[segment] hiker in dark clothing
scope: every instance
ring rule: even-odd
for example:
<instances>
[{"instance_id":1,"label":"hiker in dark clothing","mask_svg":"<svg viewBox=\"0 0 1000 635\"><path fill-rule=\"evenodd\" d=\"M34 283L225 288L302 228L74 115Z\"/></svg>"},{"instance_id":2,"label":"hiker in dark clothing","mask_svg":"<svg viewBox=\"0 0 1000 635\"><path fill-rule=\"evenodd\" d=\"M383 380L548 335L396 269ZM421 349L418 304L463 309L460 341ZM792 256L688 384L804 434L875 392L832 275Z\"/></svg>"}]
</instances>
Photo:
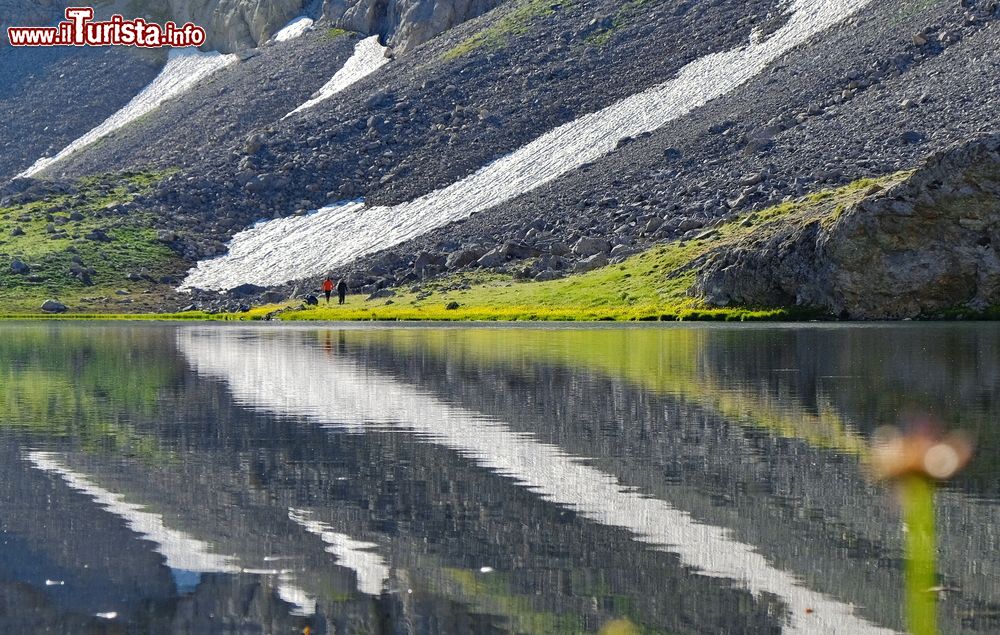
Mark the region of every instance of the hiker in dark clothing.
<instances>
[{"instance_id":1,"label":"hiker in dark clothing","mask_svg":"<svg viewBox=\"0 0 1000 635\"><path fill-rule=\"evenodd\" d=\"M323 281L322 288L325 295L327 306L330 302L331 296L334 286L333 280L329 276Z\"/></svg>"},{"instance_id":2,"label":"hiker in dark clothing","mask_svg":"<svg viewBox=\"0 0 1000 635\"><path fill-rule=\"evenodd\" d=\"M339 297L339 304L342 305L345 303L346 296L348 289L348 285L344 279L340 279L337 285L338 299Z\"/></svg>"}]
</instances>

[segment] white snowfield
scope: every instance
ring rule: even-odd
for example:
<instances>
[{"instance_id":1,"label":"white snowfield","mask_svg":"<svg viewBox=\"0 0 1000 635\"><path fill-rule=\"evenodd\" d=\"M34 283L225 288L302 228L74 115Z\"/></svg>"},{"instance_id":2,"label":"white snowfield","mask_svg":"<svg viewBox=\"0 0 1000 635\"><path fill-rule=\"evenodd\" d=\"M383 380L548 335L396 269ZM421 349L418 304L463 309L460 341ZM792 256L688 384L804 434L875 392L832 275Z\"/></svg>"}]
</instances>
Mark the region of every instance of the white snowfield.
<instances>
[{"instance_id":1,"label":"white snowfield","mask_svg":"<svg viewBox=\"0 0 1000 635\"><path fill-rule=\"evenodd\" d=\"M389 568L384 559L373 551L379 545L355 540L347 535L337 532L327 524L313 518L313 514L306 510L289 508L288 515L290 519L308 532L318 537L327 544L326 551L335 556L338 565L351 569L356 573L358 590L368 595L377 596L381 594L390 573Z\"/></svg>"},{"instance_id":2,"label":"white snowfield","mask_svg":"<svg viewBox=\"0 0 1000 635\"><path fill-rule=\"evenodd\" d=\"M389 62L385 55L386 48L380 44L378 36L371 36L360 41L356 44L351 57L347 60L342 68L335 73L333 77L308 100L283 117L288 118L294 114L312 107L336 94Z\"/></svg>"},{"instance_id":3,"label":"white snowfield","mask_svg":"<svg viewBox=\"0 0 1000 635\"><path fill-rule=\"evenodd\" d=\"M751 545L734 540L727 529L696 522L689 514L633 488L623 486L616 477L585 464L585 459L567 454L558 446L542 443L529 434L513 430L506 423L442 401L410 385L326 351L303 332L192 328L178 330L177 345L193 368L202 376L223 379L239 403L263 411L306 418L339 432L355 432L369 428L389 428L412 433L422 441L450 448L485 468L510 479L545 500L571 509L595 523L627 529L635 540L677 555L684 564L707 576L726 578L757 596L768 592L787 604L785 631L808 633L892 633L855 614L853 606L807 588L798 576L776 568ZM337 408L330 409L328 395L337 394Z\"/></svg>"},{"instance_id":4,"label":"white snowfield","mask_svg":"<svg viewBox=\"0 0 1000 635\"><path fill-rule=\"evenodd\" d=\"M313 28L314 20L306 16L301 16L294 19L281 29L274 34L269 40L273 42L283 42L295 39L301 36Z\"/></svg>"},{"instance_id":5,"label":"white snowfield","mask_svg":"<svg viewBox=\"0 0 1000 635\"><path fill-rule=\"evenodd\" d=\"M651 132L748 82L785 53L853 14L872 0L791 0L789 21L769 37L738 48L703 57L683 67L676 78L554 129L512 153L493 162L463 180L412 201L395 206L367 208L340 204L320 209L303 222L298 219L276 219L238 233L231 242L228 255L199 263L190 273L180 288L227 289L246 282L264 286L319 275L362 256L400 243L524 194L614 150L619 139Z\"/></svg>"},{"instance_id":6,"label":"white snowfield","mask_svg":"<svg viewBox=\"0 0 1000 635\"><path fill-rule=\"evenodd\" d=\"M30 167L19 174L15 178L32 176L73 153L152 111L166 101L185 93L204 79L239 59L234 55L223 55L217 52L206 53L191 49L172 49L168 55L168 61L157 77L121 109L112 115L99 125L72 142L53 157L41 157Z\"/></svg>"}]
</instances>

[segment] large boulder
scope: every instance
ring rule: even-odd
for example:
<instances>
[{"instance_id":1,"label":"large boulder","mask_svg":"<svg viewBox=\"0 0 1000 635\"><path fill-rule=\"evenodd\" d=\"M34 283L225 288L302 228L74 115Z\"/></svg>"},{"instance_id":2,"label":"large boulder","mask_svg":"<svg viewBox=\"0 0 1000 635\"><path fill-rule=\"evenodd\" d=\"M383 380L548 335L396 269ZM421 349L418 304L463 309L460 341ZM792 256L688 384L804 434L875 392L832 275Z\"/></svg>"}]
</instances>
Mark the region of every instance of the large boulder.
<instances>
[{"instance_id":1,"label":"large boulder","mask_svg":"<svg viewBox=\"0 0 1000 635\"><path fill-rule=\"evenodd\" d=\"M226 292L228 296L235 298L244 298L259 295L266 291L267 288L248 283L244 283L230 289Z\"/></svg>"},{"instance_id":2,"label":"large boulder","mask_svg":"<svg viewBox=\"0 0 1000 635\"><path fill-rule=\"evenodd\" d=\"M31 269L29 265L28 265L18 258L15 257L10 264L10 270L13 274L18 275L24 275L30 273Z\"/></svg>"},{"instance_id":3,"label":"large boulder","mask_svg":"<svg viewBox=\"0 0 1000 635\"><path fill-rule=\"evenodd\" d=\"M609 261L607 257L603 252L599 252L581 260L575 264L573 269L574 273L584 273L607 265Z\"/></svg>"},{"instance_id":4,"label":"large boulder","mask_svg":"<svg viewBox=\"0 0 1000 635\"><path fill-rule=\"evenodd\" d=\"M606 239L593 237L583 237L578 240L572 248L572 252L577 255L585 258L600 253L606 253L610 251L611 245Z\"/></svg>"},{"instance_id":5,"label":"large boulder","mask_svg":"<svg viewBox=\"0 0 1000 635\"><path fill-rule=\"evenodd\" d=\"M477 263L480 267L487 268L494 268L504 264L505 260L498 249L493 249L488 252L478 259Z\"/></svg>"},{"instance_id":6,"label":"large boulder","mask_svg":"<svg viewBox=\"0 0 1000 635\"><path fill-rule=\"evenodd\" d=\"M46 313L63 313L69 309L65 304L53 299L47 299L41 306L41 310Z\"/></svg>"},{"instance_id":7,"label":"large boulder","mask_svg":"<svg viewBox=\"0 0 1000 635\"><path fill-rule=\"evenodd\" d=\"M477 261L484 253L481 249L473 247L458 250L448 255L445 266L449 269L455 269L467 266Z\"/></svg>"},{"instance_id":8,"label":"large boulder","mask_svg":"<svg viewBox=\"0 0 1000 635\"><path fill-rule=\"evenodd\" d=\"M926 316L961 307L979 310L1000 305L1000 135L984 137L930 157L913 175L900 175L882 191L875 187L850 205L814 217L794 215L780 222L762 225L736 244L725 244L711 251L702 262L692 293L715 305L774 306L798 305L822 309L828 313L856 319L887 319Z\"/></svg>"}]
</instances>

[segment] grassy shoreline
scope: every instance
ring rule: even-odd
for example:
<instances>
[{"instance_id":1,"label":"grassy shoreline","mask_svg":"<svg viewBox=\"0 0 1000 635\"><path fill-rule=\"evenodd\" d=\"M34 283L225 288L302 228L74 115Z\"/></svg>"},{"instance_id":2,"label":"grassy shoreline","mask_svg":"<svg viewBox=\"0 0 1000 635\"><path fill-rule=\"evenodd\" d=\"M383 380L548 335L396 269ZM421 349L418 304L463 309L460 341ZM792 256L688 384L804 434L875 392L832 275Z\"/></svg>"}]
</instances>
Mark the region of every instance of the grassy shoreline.
<instances>
[{"instance_id":1,"label":"grassy shoreline","mask_svg":"<svg viewBox=\"0 0 1000 635\"><path fill-rule=\"evenodd\" d=\"M910 172L902 172L877 179L863 179L848 185L819 192L703 228L693 236L657 245L624 259L589 271L569 274L547 281L530 280L537 273L532 258L513 264L507 274L471 269L412 285L383 290L373 296L351 295L343 306L334 304L309 307L301 300L258 306L240 313L212 313L201 311L178 313L155 313L157 288L149 288L135 295L122 291L136 300L136 313L117 312L114 304L104 303L110 312L95 311L93 306L72 308L64 314L43 314L17 303L17 287L6 308L0 292L0 320L265 321L342 322L659 322L689 321L740 322L835 320L821 309L793 306L711 306L695 291L700 268L713 254L739 248L748 238L765 237L790 226L828 222L869 195L872 190L880 191L906 179ZM1000 306L980 312L958 307L921 320L1000 320ZM145 177L137 186L144 185L154 177ZM105 266L121 276L121 269ZM109 278L105 284L122 284ZM14 210L6 214L9 223Z\"/></svg>"}]
</instances>

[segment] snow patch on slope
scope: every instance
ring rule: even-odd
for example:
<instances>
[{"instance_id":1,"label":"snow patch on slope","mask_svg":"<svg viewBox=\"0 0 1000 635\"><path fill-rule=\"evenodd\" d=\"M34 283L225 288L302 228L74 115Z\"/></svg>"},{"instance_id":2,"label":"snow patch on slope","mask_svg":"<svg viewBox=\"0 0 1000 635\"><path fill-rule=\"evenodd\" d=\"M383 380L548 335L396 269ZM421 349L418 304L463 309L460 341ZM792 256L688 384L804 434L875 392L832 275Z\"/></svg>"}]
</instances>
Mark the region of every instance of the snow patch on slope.
<instances>
[{"instance_id":1,"label":"snow patch on slope","mask_svg":"<svg viewBox=\"0 0 1000 635\"><path fill-rule=\"evenodd\" d=\"M112 115L99 125L75 140L54 156L41 158L14 178L31 177L60 160L150 112L166 101L188 91L202 80L238 59L236 55L223 55L217 52L204 53L195 49L172 49L168 56L168 61L157 77L121 109Z\"/></svg>"},{"instance_id":2,"label":"snow patch on slope","mask_svg":"<svg viewBox=\"0 0 1000 635\"><path fill-rule=\"evenodd\" d=\"M294 19L272 36L270 41L275 42L283 42L296 39L313 28L314 20L306 16L301 16Z\"/></svg>"},{"instance_id":3,"label":"snow patch on slope","mask_svg":"<svg viewBox=\"0 0 1000 635\"><path fill-rule=\"evenodd\" d=\"M386 48L380 44L378 36L372 36L362 40L357 43L351 56L340 70L307 101L300 105L284 117L286 118L296 113L312 107L336 94L389 62L385 55Z\"/></svg>"},{"instance_id":4,"label":"snow patch on slope","mask_svg":"<svg viewBox=\"0 0 1000 635\"><path fill-rule=\"evenodd\" d=\"M462 180L404 204L360 210L342 205L324 208L291 228L289 219L276 219L235 235L230 250L238 254L200 262L183 283L182 288L227 289L242 283L272 285L323 273L359 257L413 239L429 231L517 197L613 151L620 139L653 131L748 82L784 54L853 14L872 0L794 0L788 8L793 12L786 24L766 39L739 48L705 56L683 67L676 78L556 128ZM246 240L261 244L279 241L280 248L253 255L241 247Z\"/></svg>"},{"instance_id":5,"label":"snow patch on slope","mask_svg":"<svg viewBox=\"0 0 1000 635\"><path fill-rule=\"evenodd\" d=\"M300 332L265 333L257 329L223 330L201 328L178 330L177 346L200 376L224 379L238 402L263 411L306 418L340 431L355 431L358 426L374 428L388 427L413 434L422 442L435 443L456 451L479 465L509 479L543 499L568 508L591 521L628 530L635 540L678 555L683 563L706 576L730 579L755 595L772 593L788 606L786 631L809 633L892 633L855 615L854 607L808 588L798 576L775 567L751 545L734 539L725 528L700 523L665 500L650 497L637 489L623 486L613 474L604 473L555 445L544 443L494 418L440 401L426 392L370 368L324 352ZM326 396L337 394L337 408L332 413Z\"/></svg>"}]
</instances>

